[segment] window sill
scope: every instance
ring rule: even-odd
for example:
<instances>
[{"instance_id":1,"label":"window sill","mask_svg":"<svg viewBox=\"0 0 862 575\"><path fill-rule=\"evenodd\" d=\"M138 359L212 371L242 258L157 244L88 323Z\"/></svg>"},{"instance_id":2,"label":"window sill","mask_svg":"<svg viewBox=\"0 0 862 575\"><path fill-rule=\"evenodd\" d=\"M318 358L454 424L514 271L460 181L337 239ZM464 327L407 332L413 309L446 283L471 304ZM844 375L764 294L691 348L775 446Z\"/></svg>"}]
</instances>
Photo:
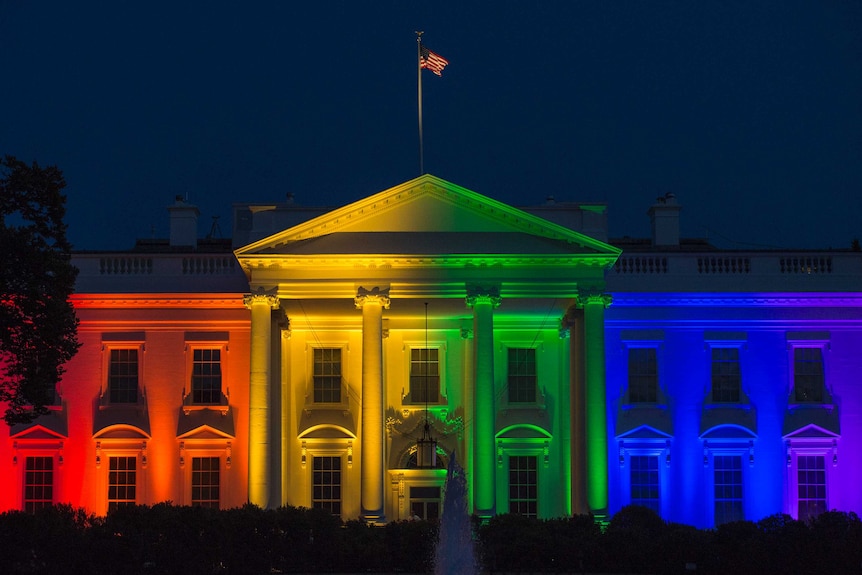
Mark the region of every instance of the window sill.
<instances>
[{"instance_id":1,"label":"window sill","mask_svg":"<svg viewBox=\"0 0 862 575\"><path fill-rule=\"evenodd\" d=\"M653 402L640 402L638 403L623 403L621 407L623 411L636 410L660 410L665 411L669 409L669 405L665 403Z\"/></svg>"},{"instance_id":2,"label":"window sill","mask_svg":"<svg viewBox=\"0 0 862 575\"><path fill-rule=\"evenodd\" d=\"M208 410L216 411L221 413L221 415L227 415L230 408L228 404L187 404L182 406L182 410L185 415L188 415L193 412Z\"/></svg>"},{"instance_id":3,"label":"window sill","mask_svg":"<svg viewBox=\"0 0 862 575\"><path fill-rule=\"evenodd\" d=\"M830 402L792 402L788 404L788 410L792 411L799 410L817 410L822 409L831 412L836 408L835 404Z\"/></svg>"},{"instance_id":4,"label":"window sill","mask_svg":"<svg viewBox=\"0 0 862 575\"><path fill-rule=\"evenodd\" d=\"M350 409L349 402L319 402L307 401L305 404L303 409L307 412L318 411L341 411L347 413Z\"/></svg>"},{"instance_id":5,"label":"window sill","mask_svg":"<svg viewBox=\"0 0 862 575\"><path fill-rule=\"evenodd\" d=\"M703 408L705 410L711 410L715 409L719 410L726 409L731 409L747 411L751 411L753 407L750 402L737 401L739 402L715 402L711 401L704 403Z\"/></svg>"},{"instance_id":6,"label":"window sill","mask_svg":"<svg viewBox=\"0 0 862 575\"><path fill-rule=\"evenodd\" d=\"M416 401L412 400L410 394L408 394L402 397L402 405L406 407L419 408L424 408L425 405L436 407L448 407L448 401L447 397L441 394L436 401Z\"/></svg>"},{"instance_id":7,"label":"window sill","mask_svg":"<svg viewBox=\"0 0 862 575\"><path fill-rule=\"evenodd\" d=\"M545 403L536 401L532 402L506 402L501 404L499 409L502 413L510 410L515 411L532 410L545 411L546 407Z\"/></svg>"}]
</instances>

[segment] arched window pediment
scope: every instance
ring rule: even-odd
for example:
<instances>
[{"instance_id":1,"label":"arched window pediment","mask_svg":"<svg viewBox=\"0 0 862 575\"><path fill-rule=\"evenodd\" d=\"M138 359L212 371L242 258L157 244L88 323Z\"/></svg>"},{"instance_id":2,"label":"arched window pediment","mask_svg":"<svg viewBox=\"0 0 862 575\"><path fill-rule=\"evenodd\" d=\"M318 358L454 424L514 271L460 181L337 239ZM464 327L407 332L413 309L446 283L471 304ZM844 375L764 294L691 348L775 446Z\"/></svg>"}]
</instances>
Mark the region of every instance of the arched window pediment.
<instances>
[{"instance_id":1,"label":"arched window pediment","mask_svg":"<svg viewBox=\"0 0 862 575\"><path fill-rule=\"evenodd\" d=\"M748 441L757 439L757 434L746 426L731 424L722 424L711 427L700 435L700 440L729 440Z\"/></svg>"},{"instance_id":2,"label":"arched window pediment","mask_svg":"<svg viewBox=\"0 0 862 575\"><path fill-rule=\"evenodd\" d=\"M149 432L136 426L125 424L114 424L99 429L94 433L93 438L97 440L108 440L112 439L131 440L141 440L145 441L151 438Z\"/></svg>"}]
</instances>

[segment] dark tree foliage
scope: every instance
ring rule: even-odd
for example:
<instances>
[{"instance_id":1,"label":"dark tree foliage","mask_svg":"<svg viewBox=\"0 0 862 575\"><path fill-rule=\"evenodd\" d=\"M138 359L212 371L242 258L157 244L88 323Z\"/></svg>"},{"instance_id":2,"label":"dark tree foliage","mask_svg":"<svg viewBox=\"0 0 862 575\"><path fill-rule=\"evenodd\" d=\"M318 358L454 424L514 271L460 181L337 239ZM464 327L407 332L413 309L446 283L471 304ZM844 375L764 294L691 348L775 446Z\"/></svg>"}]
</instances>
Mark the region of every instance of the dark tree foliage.
<instances>
[{"instance_id":1,"label":"dark tree foliage","mask_svg":"<svg viewBox=\"0 0 862 575\"><path fill-rule=\"evenodd\" d=\"M77 273L70 261L71 246L66 239L64 181L62 172L55 166L42 168L36 163L29 165L8 155L0 160L0 400L8 406L3 418L10 424L32 421L35 417L47 413L47 407L53 403L56 385L64 371L64 365L76 352L79 346L76 335L77 319L69 301Z\"/></svg>"}]
</instances>

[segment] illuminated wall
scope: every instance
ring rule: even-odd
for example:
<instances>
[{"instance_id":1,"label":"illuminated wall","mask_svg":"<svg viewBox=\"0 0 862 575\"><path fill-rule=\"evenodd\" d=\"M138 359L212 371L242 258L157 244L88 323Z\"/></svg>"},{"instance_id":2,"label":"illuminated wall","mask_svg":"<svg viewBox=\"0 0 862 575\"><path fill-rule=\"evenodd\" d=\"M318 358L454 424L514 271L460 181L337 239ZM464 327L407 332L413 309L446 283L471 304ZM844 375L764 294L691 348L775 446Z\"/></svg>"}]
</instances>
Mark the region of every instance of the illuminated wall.
<instances>
[{"instance_id":1,"label":"illuminated wall","mask_svg":"<svg viewBox=\"0 0 862 575\"><path fill-rule=\"evenodd\" d=\"M668 520L703 526L714 525L715 456L729 453L742 456L742 499L745 518L754 520L779 512L798 517L798 456L810 453L824 458L826 508L860 512L862 496L858 488L862 465L859 455L862 439L862 395L859 391L859 375L862 368L862 297L858 294L614 293L614 304L608 311L606 332L608 377L609 473L612 512L631 501L632 456L657 454L659 462L661 513ZM639 405L625 396L630 382L628 349L645 346L656 350L659 386L657 402ZM711 400L711 350L715 347L737 349L742 380L742 394L737 402L716 403ZM822 349L825 383L824 396L815 402L796 401L794 390L794 348L799 347Z\"/></svg>"},{"instance_id":2,"label":"illuminated wall","mask_svg":"<svg viewBox=\"0 0 862 575\"><path fill-rule=\"evenodd\" d=\"M669 520L706 527L718 522L716 479L727 476L728 510L739 500L741 517L754 520L778 512L799 516L800 477L822 491L810 504L862 513L862 387L862 294L855 291L862 268L858 255L830 256L829 273L783 276L751 266L752 274L703 275L697 257L680 252L660 269L619 263L616 248L436 178L427 175L242 246L233 253L80 254L75 261L82 271L74 304L79 315L81 348L58 389L63 402L30 426L0 427L0 510L22 508L26 458L51 458L54 502L67 502L103 515L108 509L112 458L135 462L135 502L192 504L194 477L215 478L192 468L194 460L216 465L218 490L214 503L225 509L251 501L260 505L333 506L342 517L384 521L412 518L418 508L430 510L446 476L443 467L454 451L468 474L472 510L486 514L533 508L538 517L555 517L589 510L604 519L639 497ZM139 393L134 401L114 401L106 391L112 351L135 351ZM527 400L509 397L509 350L528 350L535 363L535 394ZM732 400L715 401L713 370L724 356L741 375L741 389ZM821 396L797 398L795 370L818 358L824 374ZM439 373L432 401L417 395L417 357L432 348ZM416 443L427 421L438 444L439 468L416 468ZM655 368L655 392L632 389L632 358L647 358ZM214 394L199 398L192 393L192 379L209 363L221 370ZM511 469L524 465L537 496L516 501ZM337 386L315 387L320 366L337 369ZM323 496L322 480L337 482L337 496ZM363 403L364 395L382 403L382 412ZM804 349L808 363L799 363L795 350Z\"/></svg>"},{"instance_id":3,"label":"illuminated wall","mask_svg":"<svg viewBox=\"0 0 862 575\"><path fill-rule=\"evenodd\" d=\"M22 507L24 467L28 456L53 458L54 501L80 506L101 515L107 511L111 457L134 458L135 485L134 502L141 503L169 502L191 504L191 460L197 456L219 457L221 480L221 498L226 506L242 505L247 499L247 469L246 448L234 449L236 442L245 440L248 408L248 318L240 297L222 294L80 294L72 298L80 321L79 334L80 350L70 363L59 388L62 399L49 416L39 418L30 425L2 426L3 440L0 445L5 486L0 504L4 510ZM192 348L199 347L222 349L224 389L231 393L226 405L207 409L188 405ZM130 350L137 352L139 388L136 401L112 402L107 392L107 374L111 350Z\"/></svg>"}]
</instances>

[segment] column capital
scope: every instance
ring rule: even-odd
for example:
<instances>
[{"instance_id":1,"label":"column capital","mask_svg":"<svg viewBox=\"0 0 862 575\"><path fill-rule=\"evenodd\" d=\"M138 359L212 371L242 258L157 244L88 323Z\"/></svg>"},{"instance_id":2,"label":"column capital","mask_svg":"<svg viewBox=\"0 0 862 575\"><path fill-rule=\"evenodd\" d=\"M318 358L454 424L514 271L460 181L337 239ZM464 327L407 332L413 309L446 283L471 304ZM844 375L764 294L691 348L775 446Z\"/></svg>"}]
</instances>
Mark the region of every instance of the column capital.
<instances>
[{"instance_id":1,"label":"column capital","mask_svg":"<svg viewBox=\"0 0 862 575\"><path fill-rule=\"evenodd\" d=\"M499 287L493 286L488 286L468 285L467 290L466 303L468 307L473 307L477 304L484 303L490 303L493 308L497 308L501 304L502 299L499 293Z\"/></svg>"},{"instance_id":2,"label":"column capital","mask_svg":"<svg viewBox=\"0 0 862 575\"><path fill-rule=\"evenodd\" d=\"M582 309L589 305L601 304L605 308L609 307L612 302L612 295L596 290L594 290L579 292L577 308Z\"/></svg>"},{"instance_id":3,"label":"column capital","mask_svg":"<svg viewBox=\"0 0 862 575\"><path fill-rule=\"evenodd\" d=\"M259 287L257 291L243 296L243 302L246 308L251 309L252 305L262 303L267 305L271 309L275 309L279 307L279 299L277 295L277 288L275 287L269 290L265 290L263 287Z\"/></svg>"},{"instance_id":4,"label":"column capital","mask_svg":"<svg viewBox=\"0 0 862 575\"><path fill-rule=\"evenodd\" d=\"M366 302L376 302L380 304L383 309L388 309L390 305L389 291L389 287L382 288L378 286L375 286L370 290L360 285L357 290L357 294L355 297L355 304L357 309L361 309Z\"/></svg>"}]
</instances>

